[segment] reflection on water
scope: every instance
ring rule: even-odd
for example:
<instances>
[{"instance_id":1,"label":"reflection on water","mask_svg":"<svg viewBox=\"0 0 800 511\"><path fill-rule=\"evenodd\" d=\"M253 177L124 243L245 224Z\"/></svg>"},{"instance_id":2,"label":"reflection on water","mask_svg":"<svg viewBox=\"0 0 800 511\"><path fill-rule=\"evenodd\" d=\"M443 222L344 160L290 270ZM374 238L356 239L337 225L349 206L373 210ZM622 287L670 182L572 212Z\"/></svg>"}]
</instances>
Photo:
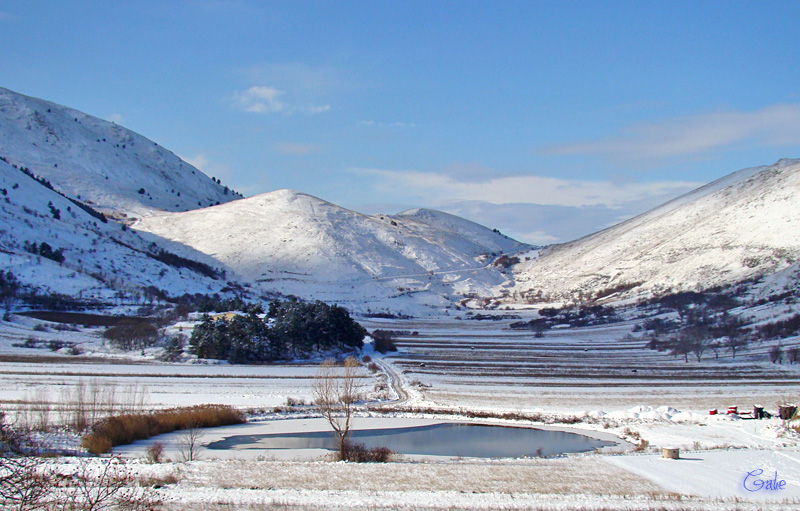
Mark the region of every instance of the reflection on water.
<instances>
[{"instance_id":1,"label":"reflection on water","mask_svg":"<svg viewBox=\"0 0 800 511\"><path fill-rule=\"evenodd\" d=\"M603 447L615 445L616 443L597 439L574 433L525 428L448 423L406 428L358 430L352 433L352 441L371 447L384 446L399 454L476 457L482 458L505 457L546 456L559 454L591 451ZM331 432L300 432L298 433L246 435L232 436L208 445L208 449L257 449L261 450L282 449L335 449L335 441Z\"/></svg>"}]
</instances>

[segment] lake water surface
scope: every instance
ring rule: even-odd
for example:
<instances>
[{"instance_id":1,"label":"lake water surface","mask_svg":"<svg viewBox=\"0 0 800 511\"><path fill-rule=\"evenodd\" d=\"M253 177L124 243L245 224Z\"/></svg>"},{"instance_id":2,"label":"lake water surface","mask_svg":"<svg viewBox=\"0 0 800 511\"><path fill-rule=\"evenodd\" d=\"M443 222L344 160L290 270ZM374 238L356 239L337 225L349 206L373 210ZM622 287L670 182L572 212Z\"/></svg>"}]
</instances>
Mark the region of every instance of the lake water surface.
<instances>
[{"instance_id":1,"label":"lake water surface","mask_svg":"<svg viewBox=\"0 0 800 511\"><path fill-rule=\"evenodd\" d=\"M544 456L591 451L604 447L613 446L617 443L570 432L529 428L468 424L441 423L412 427L381 429L364 429L353 431L352 441L371 447L387 447L397 453L406 455L493 458ZM206 448L212 450L244 449L271 450L324 449L334 451L336 443L330 431L307 431L294 433L234 435L208 444Z\"/></svg>"}]
</instances>

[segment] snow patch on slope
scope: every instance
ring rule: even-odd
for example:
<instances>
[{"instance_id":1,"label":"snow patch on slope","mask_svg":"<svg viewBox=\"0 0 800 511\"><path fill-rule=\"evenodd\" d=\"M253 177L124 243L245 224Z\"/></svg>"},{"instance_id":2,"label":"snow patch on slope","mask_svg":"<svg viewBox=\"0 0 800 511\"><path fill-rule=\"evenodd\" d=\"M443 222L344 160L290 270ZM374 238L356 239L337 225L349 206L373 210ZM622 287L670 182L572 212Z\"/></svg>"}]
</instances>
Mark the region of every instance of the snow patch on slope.
<instances>
[{"instance_id":1,"label":"snow patch on slope","mask_svg":"<svg viewBox=\"0 0 800 511\"><path fill-rule=\"evenodd\" d=\"M631 287L647 293L708 288L778 271L800 259L800 211L797 206L800 195L800 160L782 160L771 166L747 169L734 173L631 220L573 242L552 247L536 260L522 262L515 267L516 290L530 299L567 300L593 298L599 292Z\"/></svg>"},{"instance_id":2,"label":"snow patch on slope","mask_svg":"<svg viewBox=\"0 0 800 511\"><path fill-rule=\"evenodd\" d=\"M381 307L385 299L396 299L440 307L450 303L450 294L477 291L488 292L505 280L500 271L489 266L494 256L504 252L519 250L526 246L477 224L442 213L424 210L392 216L384 215L369 216L345 209L309 195L289 190L280 190L206 209L172 214L153 214L143 218L134 227L190 246L213 257L247 279L260 282L268 289L305 297L352 303L359 308Z\"/></svg>"},{"instance_id":3,"label":"snow patch on slope","mask_svg":"<svg viewBox=\"0 0 800 511\"><path fill-rule=\"evenodd\" d=\"M0 87L0 154L10 163L29 168L33 173L50 181L57 190L73 198L78 198L106 213L138 216L153 210L183 211L225 202L238 198L235 194L151 140L118 125L54 103L18 94Z\"/></svg>"},{"instance_id":4,"label":"snow patch on slope","mask_svg":"<svg viewBox=\"0 0 800 511\"><path fill-rule=\"evenodd\" d=\"M155 235L147 239L113 221L105 223L86 212L73 202L43 185L5 162L0 161L0 268L13 273L23 284L47 294L59 293L85 299L109 302L141 298L151 286L175 296L190 293L218 292L225 286L224 279L215 280L186 268L176 268L152 258L163 247ZM43 256L31 253L27 248L46 243L54 250L63 250L64 261L60 263ZM182 255L197 261L219 265L206 256L184 247Z\"/></svg>"}]
</instances>

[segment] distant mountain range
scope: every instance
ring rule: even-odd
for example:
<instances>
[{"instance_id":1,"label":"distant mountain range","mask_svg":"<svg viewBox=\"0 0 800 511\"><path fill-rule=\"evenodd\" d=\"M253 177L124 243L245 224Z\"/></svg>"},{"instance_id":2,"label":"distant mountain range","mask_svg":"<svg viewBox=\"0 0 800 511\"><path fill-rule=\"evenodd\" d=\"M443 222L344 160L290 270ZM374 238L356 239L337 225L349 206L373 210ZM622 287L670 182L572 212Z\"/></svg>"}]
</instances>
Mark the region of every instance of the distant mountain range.
<instances>
[{"instance_id":1,"label":"distant mountain range","mask_svg":"<svg viewBox=\"0 0 800 511\"><path fill-rule=\"evenodd\" d=\"M120 126L59 105L0 89L0 264L32 289L110 302L191 293L241 293L252 299L280 294L340 303L360 312L436 313L465 304L476 307L625 299L732 284L768 274L800 275L800 160L782 160L773 165L739 171L626 222L576 241L537 250L475 223L438 211L419 209L392 215L364 215L299 192L280 190L245 199L155 143ZM43 242L61 258L41 249Z\"/></svg>"}]
</instances>

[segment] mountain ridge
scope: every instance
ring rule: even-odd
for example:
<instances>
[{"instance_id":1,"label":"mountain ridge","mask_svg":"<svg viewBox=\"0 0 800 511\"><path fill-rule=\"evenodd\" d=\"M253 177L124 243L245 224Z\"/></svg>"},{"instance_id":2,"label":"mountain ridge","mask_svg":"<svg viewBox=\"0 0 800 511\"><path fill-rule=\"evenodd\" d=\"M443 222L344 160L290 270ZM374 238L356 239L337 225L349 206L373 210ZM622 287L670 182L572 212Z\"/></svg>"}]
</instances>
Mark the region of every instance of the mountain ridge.
<instances>
[{"instance_id":1,"label":"mountain ridge","mask_svg":"<svg viewBox=\"0 0 800 511\"><path fill-rule=\"evenodd\" d=\"M364 215L301 192L278 190L213 207L181 213L155 213L144 217L134 224L135 228L177 241L212 256L248 280L270 284L283 293L309 297L321 294L356 302L360 291L366 293L367 299L378 300L400 296L404 293L428 292L437 296L450 295L455 287L477 286L485 292L505 279L497 269L485 269L495 254L523 249L527 246L472 222L444 213L428 210L396 215ZM491 275L460 277L453 273L479 269ZM445 272L453 272L445 279L436 276ZM210 225L216 226L211 233L202 227ZM471 232L471 237L462 236L459 231ZM451 229L441 228L440 224L451 224Z\"/></svg>"},{"instance_id":2,"label":"mountain ridge","mask_svg":"<svg viewBox=\"0 0 800 511\"><path fill-rule=\"evenodd\" d=\"M152 141L119 126L72 109L0 88L0 187L5 195L0 233L0 256L32 285L55 292L84 294L111 299L119 294L175 296L184 293L215 293L233 289L253 295L279 293L346 304L357 310L440 310L467 304L476 307L641 298L659 294L733 284L778 272L794 276L800 259L800 215L794 206L800 193L800 160L784 159L772 165L742 169L626 221L580 239L535 251L491 228L439 211L419 207L395 214L365 215L299 191L281 189L244 199ZM29 249L44 242L66 258L59 263Z\"/></svg>"},{"instance_id":3,"label":"mountain ridge","mask_svg":"<svg viewBox=\"0 0 800 511\"><path fill-rule=\"evenodd\" d=\"M153 210L182 211L233 200L240 196L204 174L155 142L121 126L65 106L0 88L0 155L12 164L27 168L33 173L51 182L59 192L84 202L109 215L121 218L141 215Z\"/></svg>"},{"instance_id":4,"label":"mountain ridge","mask_svg":"<svg viewBox=\"0 0 800 511\"><path fill-rule=\"evenodd\" d=\"M743 169L728 175L629 220L572 242L550 247L536 260L522 262L514 267L515 291L527 301L536 300L573 300L619 288L648 294L682 290L692 290L733 283L777 271L794 264L800 256L800 217L793 206L800 194L800 160L783 159L772 165Z\"/></svg>"}]
</instances>

